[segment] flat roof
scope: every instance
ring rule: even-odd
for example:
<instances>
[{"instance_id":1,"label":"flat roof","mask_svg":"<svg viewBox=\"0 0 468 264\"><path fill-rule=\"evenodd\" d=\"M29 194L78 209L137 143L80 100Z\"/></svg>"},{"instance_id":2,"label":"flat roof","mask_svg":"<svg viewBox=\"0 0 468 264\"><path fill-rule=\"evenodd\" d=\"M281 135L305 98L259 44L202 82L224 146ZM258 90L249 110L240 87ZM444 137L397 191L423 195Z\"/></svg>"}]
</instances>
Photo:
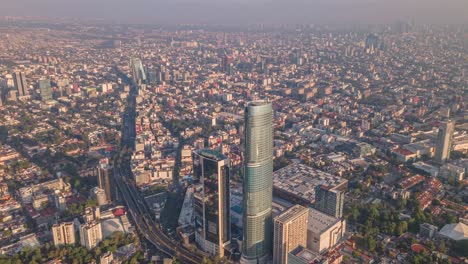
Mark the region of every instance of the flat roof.
<instances>
[{"instance_id":1,"label":"flat roof","mask_svg":"<svg viewBox=\"0 0 468 264\"><path fill-rule=\"evenodd\" d=\"M341 221L341 219L328 215L313 208L309 208L308 230L313 231L311 232L319 234L321 233L337 223Z\"/></svg>"},{"instance_id":2,"label":"flat roof","mask_svg":"<svg viewBox=\"0 0 468 264\"><path fill-rule=\"evenodd\" d=\"M320 185L325 186L330 190L340 190L348 184L348 180L308 166L303 164L293 163L292 164L274 172L273 177L273 182L274 188L280 191L285 192L290 195L300 198L312 204L315 200L315 187Z\"/></svg>"},{"instance_id":3,"label":"flat roof","mask_svg":"<svg viewBox=\"0 0 468 264\"><path fill-rule=\"evenodd\" d=\"M220 161L218 160L223 160L227 159L227 157L221 153L217 151L209 149L203 149L198 152L199 154L199 155L215 160Z\"/></svg>"}]
</instances>

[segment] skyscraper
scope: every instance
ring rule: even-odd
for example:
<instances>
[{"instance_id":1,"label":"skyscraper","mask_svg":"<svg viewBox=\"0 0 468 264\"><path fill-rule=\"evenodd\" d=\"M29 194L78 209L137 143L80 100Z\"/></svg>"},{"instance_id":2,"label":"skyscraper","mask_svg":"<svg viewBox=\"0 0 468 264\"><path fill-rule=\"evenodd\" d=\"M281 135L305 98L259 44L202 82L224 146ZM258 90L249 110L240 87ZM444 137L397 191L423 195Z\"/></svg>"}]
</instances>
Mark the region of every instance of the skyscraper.
<instances>
[{"instance_id":1,"label":"skyscraper","mask_svg":"<svg viewBox=\"0 0 468 264\"><path fill-rule=\"evenodd\" d=\"M130 66L132 70L132 74L134 82L138 84L142 82L146 81L146 74L141 60L137 58L132 58L130 61Z\"/></svg>"},{"instance_id":2,"label":"skyscraper","mask_svg":"<svg viewBox=\"0 0 468 264\"><path fill-rule=\"evenodd\" d=\"M45 101L52 100L52 91L51 84L49 79L41 79L39 82L40 93L42 101Z\"/></svg>"},{"instance_id":3,"label":"skyscraper","mask_svg":"<svg viewBox=\"0 0 468 264\"><path fill-rule=\"evenodd\" d=\"M58 246L68 244L72 245L76 242L74 225L73 222L63 222L65 223L55 224L52 227L53 241L55 246Z\"/></svg>"},{"instance_id":4,"label":"skyscraper","mask_svg":"<svg viewBox=\"0 0 468 264\"><path fill-rule=\"evenodd\" d=\"M230 215L229 162L227 157L218 152L207 149L194 151L194 171L196 179L199 183L195 187L194 198L195 232L195 241L203 250L213 255L224 256L224 248L230 243L231 235Z\"/></svg>"},{"instance_id":5,"label":"skyscraper","mask_svg":"<svg viewBox=\"0 0 468 264\"><path fill-rule=\"evenodd\" d=\"M116 198L117 191L115 190L116 186L113 180L113 168L108 163L108 161L100 161L100 163L98 169L98 184L99 188L104 190L107 201L108 202L110 202Z\"/></svg>"},{"instance_id":6,"label":"skyscraper","mask_svg":"<svg viewBox=\"0 0 468 264\"><path fill-rule=\"evenodd\" d=\"M24 73L22 72L15 72L14 71L13 76L14 85L18 92L19 96L27 96L28 94L26 78Z\"/></svg>"},{"instance_id":7,"label":"skyscraper","mask_svg":"<svg viewBox=\"0 0 468 264\"><path fill-rule=\"evenodd\" d=\"M244 207L243 224L243 237L242 262L264 263L271 252L272 242L272 189L273 167L273 114L271 102L263 101L253 101L248 104L245 109L245 141L243 191L243 203Z\"/></svg>"},{"instance_id":8,"label":"skyscraper","mask_svg":"<svg viewBox=\"0 0 468 264\"><path fill-rule=\"evenodd\" d=\"M455 125L455 121L453 120L449 120L446 122L442 123L440 127L439 126L439 130L437 138L436 153L435 157L438 162L442 163L446 161L446 160L450 158L451 147L452 143L452 138L454 131Z\"/></svg>"},{"instance_id":9,"label":"skyscraper","mask_svg":"<svg viewBox=\"0 0 468 264\"><path fill-rule=\"evenodd\" d=\"M324 185L319 185L315 187L315 208L320 211L336 218L341 218L343 214L344 194L344 190L333 189L328 186Z\"/></svg>"},{"instance_id":10,"label":"skyscraper","mask_svg":"<svg viewBox=\"0 0 468 264\"><path fill-rule=\"evenodd\" d=\"M300 205L295 205L280 215L274 218L274 229L273 252L273 264L287 264L287 259L288 253L299 246L305 247L307 244L307 230L309 214L309 209Z\"/></svg>"}]
</instances>

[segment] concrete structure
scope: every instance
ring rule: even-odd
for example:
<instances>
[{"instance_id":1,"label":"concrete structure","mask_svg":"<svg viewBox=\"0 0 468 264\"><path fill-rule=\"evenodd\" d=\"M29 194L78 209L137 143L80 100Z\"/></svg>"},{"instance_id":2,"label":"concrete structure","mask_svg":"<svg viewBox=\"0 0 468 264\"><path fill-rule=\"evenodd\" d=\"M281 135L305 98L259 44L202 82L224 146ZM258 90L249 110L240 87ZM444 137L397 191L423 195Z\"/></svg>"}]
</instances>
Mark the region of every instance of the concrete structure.
<instances>
[{"instance_id":1,"label":"concrete structure","mask_svg":"<svg viewBox=\"0 0 468 264\"><path fill-rule=\"evenodd\" d=\"M315 208L320 211L336 218L341 218L343 214L344 195L344 190L339 190L331 188L325 185L320 185L315 187Z\"/></svg>"},{"instance_id":2,"label":"concrete structure","mask_svg":"<svg viewBox=\"0 0 468 264\"><path fill-rule=\"evenodd\" d=\"M102 206L107 204L107 201L106 194L104 190L98 187L95 187L91 189L91 196L95 199L96 199L99 206Z\"/></svg>"},{"instance_id":3,"label":"concrete structure","mask_svg":"<svg viewBox=\"0 0 468 264\"><path fill-rule=\"evenodd\" d=\"M111 175L113 172L113 168L106 163L100 163L98 169L98 187L103 190L104 190L106 199L108 203L112 202L113 198L114 200L117 193L115 189L116 187L113 181L113 176Z\"/></svg>"},{"instance_id":4,"label":"concrete structure","mask_svg":"<svg viewBox=\"0 0 468 264\"><path fill-rule=\"evenodd\" d=\"M227 157L218 152L207 149L194 152L194 170L195 178L200 182L195 186L195 190L193 195L194 199L195 233L195 240L199 247L213 255L224 256L224 248L230 243L231 233L230 216L229 161Z\"/></svg>"},{"instance_id":5,"label":"concrete structure","mask_svg":"<svg viewBox=\"0 0 468 264\"><path fill-rule=\"evenodd\" d=\"M306 246L307 242L308 209L300 205L295 205L280 215L274 218L273 260L273 264L286 264L288 253L299 246Z\"/></svg>"},{"instance_id":6,"label":"concrete structure","mask_svg":"<svg viewBox=\"0 0 468 264\"><path fill-rule=\"evenodd\" d=\"M451 120L447 120L449 121L442 123L442 124L439 128L436 145L437 145L436 149L436 153L435 157L438 162L442 163L446 161L446 160L450 158L452 139L455 127L455 121Z\"/></svg>"},{"instance_id":7,"label":"concrete structure","mask_svg":"<svg viewBox=\"0 0 468 264\"><path fill-rule=\"evenodd\" d=\"M321 256L321 255L311 251L312 250L300 246L288 253L288 259L287 264L326 264L328 263L327 259Z\"/></svg>"},{"instance_id":8,"label":"concrete structure","mask_svg":"<svg viewBox=\"0 0 468 264\"><path fill-rule=\"evenodd\" d=\"M274 172L274 179L273 181L275 194L285 199L295 203L299 203L305 205L313 205L316 197L316 187L322 185L328 186L330 190L344 190L347 186L348 181L345 179L317 169L308 166L303 164L295 163Z\"/></svg>"},{"instance_id":9,"label":"concrete structure","mask_svg":"<svg viewBox=\"0 0 468 264\"><path fill-rule=\"evenodd\" d=\"M80 225L79 231L80 233L80 241L81 245L85 247L89 250L92 249L98 245L102 240L103 239L101 227L101 223L97 221L94 221Z\"/></svg>"},{"instance_id":10,"label":"concrete structure","mask_svg":"<svg viewBox=\"0 0 468 264\"><path fill-rule=\"evenodd\" d=\"M26 78L24 72L15 72L14 71L13 76L14 85L20 97L29 95L27 83Z\"/></svg>"},{"instance_id":11,"label":"concrete structure","mask_svg":"<svg viewBox=\"0 0 468 264\"><path fill-rule=\"evenodd\" d=\"M438 228L439 227L426 223L422 223L424 224L420 224L420 229L419 233L421 237L432 238L437 234Z\"/></svg>"},{"instance_id":12,"label":"concrete structure","mask_svg":"<svg viewBox=\"0 0 468 264\"><path fill-rule=\"evenodd\" d=\"M322 253L334 247L339 241L343 236L346 230L346 224L344 220L330 216L315 209L309 208L309 215L307 233L307 248L317 253Z\"/></svg>"},{"instance_id":13,"label":"concrete structure","mask_svg":"<svg viewBox=\"0 0 468 264\"><path fill-rule=\"evenodd\" d=\"M452 224L448 224L443 227L439 232L438 236L446 239L458 241L468 239L468 225L465 224L461 222L460 223Z\"/></svg>"},{"instance_id":14,"label":"concrete structure","mask_svg":"<svg viewBox=\"0 0 468 264\"><path fill-rule=\"evenodd\" d=\"M39 82L40 93L42 101L45 101L52 100L52 91L51 84L49 79L41 79Z\"/></svg>"},{"instance_id":15,"label":"concrete structure","mask_svg":"<svg viewBox=\"0 0 468 264\"><path fill-rule=\"evenodd\" d=\"M86 223L90 223L91 222L100 220L101 216L100 209L99 207L86 207L85 210L84 218Z\"/></svg>"},{"instance_id":16,"label":"concrete structure","mask_svg":"<svg viewBox=\"0 0 468 264\"><path fill-rule=\"evenodd\" d=\"M264 263L270 254L272 245L272 189L273 167L273 114L271 102L263 101L249 102L245 109L245 141L244 164L244 194L243 205L244 210L243 221L242 263L254 262Z\"/></svg>"},{"instance_id":17,"label":"concrete structure","mask_svg":"<svg viewBox=\"0 0 468 264\"><path fill-rule=\"evenodd\" d=\"M461 166L454 165L454 164L447 163L440 167L439 173L440 177L448 179L451 178L455 179L457 181L463 181L466 171L465 167Z\"/></svg>"},{"instance_id":18,"label":"concrete structure","mask_svg":"<svg viewBox=\"0 0 468 264\"><path fill-rule=\"evenodd\" d=\"M100 262L98 263L103 264L111 264L115 262L113 262L114 258L113 253L109 251L100 256Z\"/></svg>"},{"instance_id":19,"label":"concrete structure","mask_svg":"<svg viewBox=\"0 0 468 264\"><path fill-rule=\"evenodd\" d=\"M52 228L53 241L55 246L65 245L68 244L73 245L76 243L75 230L73 222L64 222L62 223L53 225Z\"/></svg>"}]
</instances>

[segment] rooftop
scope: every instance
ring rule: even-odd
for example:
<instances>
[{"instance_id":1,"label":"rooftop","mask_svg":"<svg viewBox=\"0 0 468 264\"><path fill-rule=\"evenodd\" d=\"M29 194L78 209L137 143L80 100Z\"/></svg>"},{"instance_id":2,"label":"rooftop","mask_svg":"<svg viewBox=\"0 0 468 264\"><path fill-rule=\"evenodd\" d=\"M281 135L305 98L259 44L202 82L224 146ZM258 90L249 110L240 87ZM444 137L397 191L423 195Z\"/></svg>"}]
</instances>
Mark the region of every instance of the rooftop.
<instances>
[{"instance_id":1,"label":"rooftop","mask_svg":"<svg viewBox=\"0 0 468 264\"><path fill-rule=\"evenodd\" d=\"M332 216L328 215L317 210L312 208L309 208L309 212L308 229L314 233L321 233L341 220Z\"/></svg>"},{"instance_id":2,"label":"rooftop","mask_svg":"<svg viewBox=\"0 0 468 264\"><path fill-rule=\"evenodd\" d=\"M203 149L198 152L200 155L214 160L223 160L227 159L227 157L221 153L217 151L209 149Z\"/></svg>"},{"instance_id":3,"label":"rooftop","mask_svg":"<svg viewBox=\"0 0 468 264\"><path fill-rule=\"evenodd\" d=\"M274 171L273 180L273 184L275 189L301 199L311 204L315 201L315 187L321 185L326 187L330 190L335 190L340 189L346 186L348 181L345 179L328 173L302 164L294 163L275 172Z\"/></svg>"}]
</instances>

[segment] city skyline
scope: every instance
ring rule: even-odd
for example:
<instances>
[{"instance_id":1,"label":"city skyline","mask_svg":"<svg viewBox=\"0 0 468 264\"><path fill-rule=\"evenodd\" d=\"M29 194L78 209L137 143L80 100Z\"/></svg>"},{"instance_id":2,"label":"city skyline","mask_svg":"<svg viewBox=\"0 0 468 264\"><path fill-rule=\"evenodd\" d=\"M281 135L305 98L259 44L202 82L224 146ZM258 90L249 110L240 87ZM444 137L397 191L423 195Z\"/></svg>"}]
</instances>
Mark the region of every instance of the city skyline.
<instances>
[{"instance_id":1,"label":"city skyline","mask_svg":"<svg viewBox=\"0 0 468 264\"><path fill-rule=\"evenodd\" d=\"M155 23L172 24L219 24L233 25L260 24L290 24L305 23L328 24L369 24L391 23L399 20L408 21L416 21L422 23L468 23L468 19L464 11L468 10L468 2L461 0L414 0L410 1L370 0L358 0L352 1L334 0L330 1L316 0L311 1L297 0L291 1L281 0L271 1L263 0L249 1L241 0L224 2L209 0L159 1L140 0L131 2L126 0L112 1L107 0L95 1L75 1L69 0L65 1L49 0L39 2L27 0L4 3L0 15L7 16L28 16L106 20L116 22ZM114 7L113 13L105 12L110 4Z\"/></svg>"},{"instance_id":2,"label":"city skyline","mask_svg":"<svg viewBox=\"0 0 468 264\"><path fill-rule=\"evenodd\" d=\"M145 0L130 3L116 0L109 12L96 16L109 0L97 1L89 14L103 19L83 22L68 15L74 12L78 17L91 1L61 3L45 0L36 13L52 10L68 19L0 17L0 249L1 264L89 262L197 264L307 264L311 263L350 264L398 261L408 263L460 263L468 257L468 94L466 25L431 25L393 15L390 6L387 14L395 20L387 24L348 24L341 27L292 23L290 17L322 20L313 14L318 13L333 19L341 13L304 7L342 3L343 12L359 21L382 15L374 7L390 3L386 0L282 1L202 0L149 3ZM142 9L140 18L163 11L168 18L177 13L181 19L223 20L226 24L175 24L163 18L165 25L112 22L107 15L131 19ZM411 13L415 6L432 9L428 14L445 14L445 9L409 1L404 11ZM291 24L248 24L269 19L284 20ZM190 16L175 12L180 5ZM227 25L243 17L241 24ZM66 3L70 10L59 12ZM401 9L400 0L393 7ZM365 16L358 16L355 7Z\"/></svg>"}]
</instances>

